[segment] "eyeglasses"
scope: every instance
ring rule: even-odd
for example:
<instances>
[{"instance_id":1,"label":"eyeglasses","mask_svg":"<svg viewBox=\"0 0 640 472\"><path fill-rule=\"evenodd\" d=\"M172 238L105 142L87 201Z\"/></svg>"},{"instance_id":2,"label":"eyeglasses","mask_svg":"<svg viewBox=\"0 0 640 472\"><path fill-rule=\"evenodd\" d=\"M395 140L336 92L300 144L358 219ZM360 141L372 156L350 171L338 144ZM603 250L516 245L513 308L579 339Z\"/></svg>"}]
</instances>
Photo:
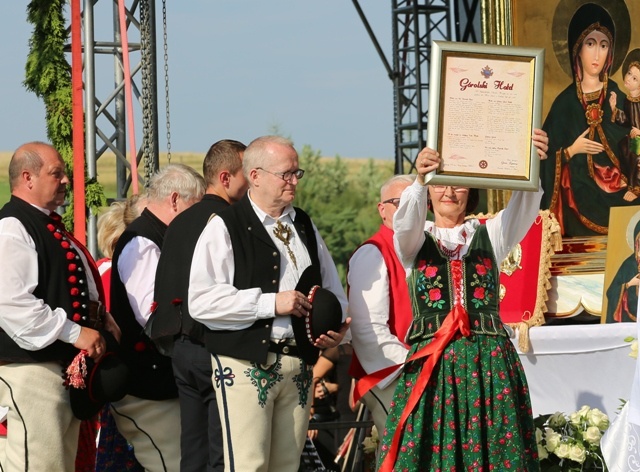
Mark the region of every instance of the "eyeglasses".
<instances>
[{"instance_id":1,"label":"eyeglasses","mask_svg":"<svg viewBox=\"0 0 640 472\"><path fill-rule=\"evenodd\" d=\"M458 186L436 185L431 185L432 190L436 193L444 193L446 188L449 187L453 191L457 193L461 193L468 192L470 188Z\"/></svg>"},{"instance_id":2,"label":"eyeglasses","mask_svg":"<svg viewBox=\"0 0 640 472\"><path fill-rule=\"evenodd\" d=\"M298 169L293 171L279 172L273 172L260 167L255 168L266 172L279 177L286 182L288 183L295 177L298 181L304 176L305 172L303 169Z\"/></svg>"},{"instance_id":3,"label":"eyeglasses","mask_svg":"<svg viewBox=\"0 0 640 472\"><path fill-rule=\"evenodd\" d=\"M387 204L391 204L398 208L400 202L400 198L396 198L391 198L383 201L380 203Z\"/></svg>"}]
</instances>

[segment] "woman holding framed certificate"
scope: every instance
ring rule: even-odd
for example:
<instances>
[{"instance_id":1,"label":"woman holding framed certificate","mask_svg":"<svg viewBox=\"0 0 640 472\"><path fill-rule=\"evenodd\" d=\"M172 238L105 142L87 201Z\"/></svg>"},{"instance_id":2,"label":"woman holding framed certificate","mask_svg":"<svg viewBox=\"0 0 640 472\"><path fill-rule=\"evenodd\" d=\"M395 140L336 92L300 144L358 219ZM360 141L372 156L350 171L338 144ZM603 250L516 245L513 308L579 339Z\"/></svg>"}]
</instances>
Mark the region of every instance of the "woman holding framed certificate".
<instances>
[{"instance_id":1,"label":"woman holding framed certificate","mask_svg":"<svg viewBox=\"0 0 640 472\"><path fill-rule=\"evenodd\" d=\"M415 182L404 190L394 221L394 243L400 260L409 273L408 282L413 318L406 340L410 347L407 360L400 375L381 441L380 472L396 470L494 470L533 471L539 468L535 431L527 383L519 357L499 316L499 264L524 236L538 215L541 191L515 191L507 207L482 225L476 218L464 219L473 195L471 189L461 186L425 185L425 175L437 169L441 162L439 154L430 148L424 148L415 162L418 174ZM540 159L545 159L548 140L545 131L535 130L532 139ZM435 219L424 224L429 200Z\"/></svg>"}]
</instances>

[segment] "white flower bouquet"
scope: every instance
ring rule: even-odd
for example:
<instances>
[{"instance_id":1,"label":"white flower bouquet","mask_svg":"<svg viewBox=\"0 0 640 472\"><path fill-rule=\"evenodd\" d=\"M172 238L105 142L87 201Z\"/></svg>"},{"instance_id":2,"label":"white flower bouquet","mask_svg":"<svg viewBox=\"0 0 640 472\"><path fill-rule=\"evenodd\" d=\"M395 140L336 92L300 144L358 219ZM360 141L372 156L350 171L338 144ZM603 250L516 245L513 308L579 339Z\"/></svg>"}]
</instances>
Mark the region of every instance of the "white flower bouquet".
<instances>
[{"instance_id":1,"label":"white flower bouquet","mask_svg":"<svg viewBox=\"0 0 640 472\"><path fill-rule=\"evenodd\" d=\"M606 466L602 457L600 446L600 439L609 426L609 417L598 409L583 405L581 409L568 415L559 412L549 415L542 415L535 419L538 450L540 460L541 470L551 472L559 471L563 472L584 471L607 471Z\"/></svg>"}]
</instances>

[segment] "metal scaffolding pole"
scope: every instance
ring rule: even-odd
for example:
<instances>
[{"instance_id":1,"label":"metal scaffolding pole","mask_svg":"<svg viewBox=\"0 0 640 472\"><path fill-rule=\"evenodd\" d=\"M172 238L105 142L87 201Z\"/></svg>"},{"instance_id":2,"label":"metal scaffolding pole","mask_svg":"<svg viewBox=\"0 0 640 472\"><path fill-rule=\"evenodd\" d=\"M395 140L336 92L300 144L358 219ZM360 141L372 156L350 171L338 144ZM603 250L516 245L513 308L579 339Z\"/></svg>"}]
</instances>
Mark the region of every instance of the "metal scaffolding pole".
<instances>
[{"instance_id":1,"label":"metal scaffolding pole","mask_svg":"<svg viewBox=\"0 0 640 472\"><path fill-rule=\"evenodd\" d=\"M124 4L131 66L131 77L134 100L134 112L140 119L136 132L142 139L136 138L139 149L135 156L127 156L127 145L126 126L127 120L124 84L123 54L117 3L113 1L85 0L82 14L84 31L83 41L84 63L86 160L89 179L97 177L97 161L108 153L116 156L116 198L123 199L127 197L131 184L131 159L135 158L137 163L144 162L135 178L145 185L149 175L158 168L159 145L158 140L157 82L156 77L155 0L133 0ZM92 254L97 257L96 215L90 215L87 233L87 244ZM100 83L99 79L111 76L113 83ZM104 24L112 24L112 29L104 28ZM112 15L112 22L105 21Z\"/></svg>"},{"instance_id":2,"label":"metal scaffolding pole","mask_svg":"<svg viewBox=\"0 0 640 472\"><path fill-rule=\"evenodd\" d=\"M416 155L426 144L428 117L429 69L432 40L454 40L454 22L451 16L452 6L448 0L436 1L392 0L393 39L393 52L394 70L398 72L394 90L395 118L394 122L396 147L395 156L397 174L414 171Z\"/></svg>"},{"instance_id":3,"label":"metal scaffolding pole","mask_svg":"<svg viewBox=\"0 0 640 472\"><path fill-rule=\"evenodd\" d=\"M352 0L358 14L374 45L393 84L394 109L395 174L409 173L415 169L415 160L420 149L425 147L428 119L429 66L432 40L440 40L470 42L479 42L481 27L479 8L480 0L392 0L392 66L390 66L358 0Z\"/></svg>"}]
</instances>

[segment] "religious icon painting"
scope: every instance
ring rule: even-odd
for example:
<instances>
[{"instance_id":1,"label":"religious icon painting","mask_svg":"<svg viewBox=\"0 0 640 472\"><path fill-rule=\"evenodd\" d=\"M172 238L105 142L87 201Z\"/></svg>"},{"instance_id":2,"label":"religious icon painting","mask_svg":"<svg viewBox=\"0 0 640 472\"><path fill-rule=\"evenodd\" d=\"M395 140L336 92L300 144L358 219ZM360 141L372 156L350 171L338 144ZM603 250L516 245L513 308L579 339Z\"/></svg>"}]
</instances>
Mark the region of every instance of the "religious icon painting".
<instances>
[{"instance_id":1,"label":"religious icon painting","mask_svg":"<svg viewBox=\"0 0 640 472\"><path fill-rule=\"evenodd\" d=\"M637 318L638 302L638 295L640 287L640 205L635 206L611 208L611 213L609 226L608 245L605 268L603 304L601 321L605 323L626 322L635 322Z\"/></svg>"}]
</instances>

